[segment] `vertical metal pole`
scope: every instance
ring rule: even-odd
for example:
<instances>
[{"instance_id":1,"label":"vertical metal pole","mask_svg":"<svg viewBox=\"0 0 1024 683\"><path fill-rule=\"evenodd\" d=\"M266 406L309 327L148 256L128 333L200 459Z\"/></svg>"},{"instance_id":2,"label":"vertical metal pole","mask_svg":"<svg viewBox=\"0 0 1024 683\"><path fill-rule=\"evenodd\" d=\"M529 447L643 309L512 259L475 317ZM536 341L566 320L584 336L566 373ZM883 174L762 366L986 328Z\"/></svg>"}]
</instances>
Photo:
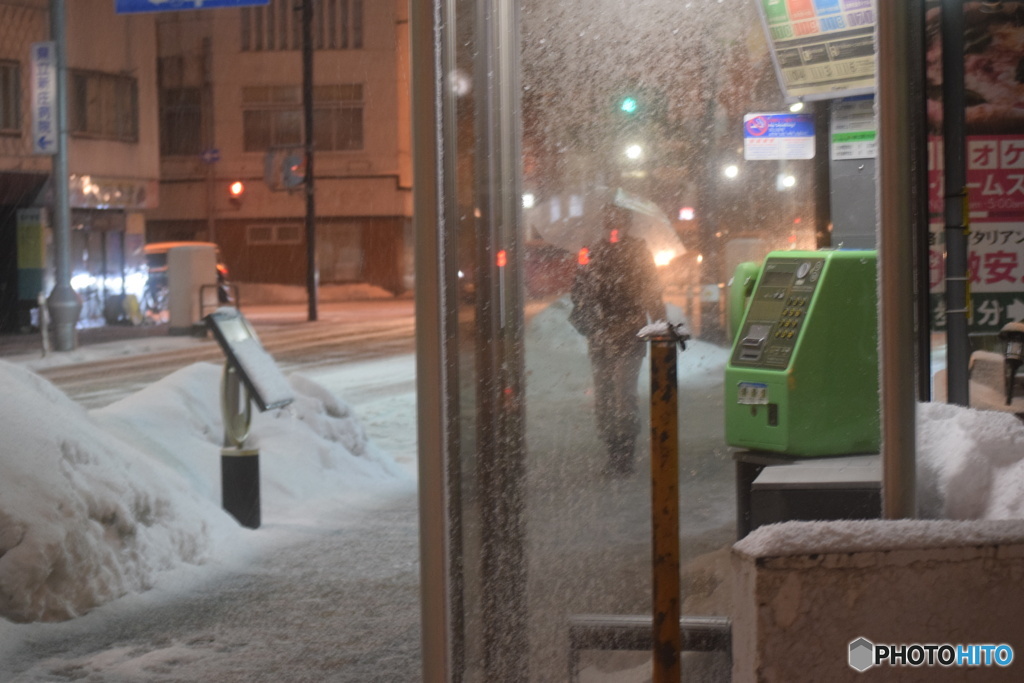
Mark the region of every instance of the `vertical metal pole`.
<instances>
[{"instance_id":1,"label":"vertical metal pole","mask_svg":"<svg viewBox=\"0 0 1024 683\"><path fill-rule=\"evenodd\" d=\"M913 117L920 115L921 109L912 98L912 84L920 84L923 74L919 58L923 37L923 8L921 0L907 0L903 3L883 2L878 4L878 88L879 156L877 188L880 203L879 250L879 340L883 473L883 515L889 519L913 517L916 513L915 494L916 478L914 324L914 238L915 212L922 204L916 201L920 183L915 183L915 174L927 172L914 153Z\"/></svg>"},{"instance_id":2,"label":"vertical metal pole","mask_svg":"<svg viewBox=\"0 0 1024 683\"><path fill-rule=\"evenodd\" d=\"M450 168L455 135L448 130L439 141L442 125L453 122L452 104L442 97L445 67L452 58L455 19L451 4L445 0L424 0L409 3L414 177L414 221L416 237L416 303L419 505L421 595L422 670L424 683L445 683L461 680L461 663L452 660L462 632L452 622L457 620L457 599L449 579L452 569L449 497L458 493L456 485L448 481L449 457L458 463L450 438L458 425L449 420L449 409L457 394L457 358L449 345L457 335L445 316L457 312L453 287L457 266L446 243L446 233L454 228L446 223L445 189L455 180Z\"/></svg>"},{"instance_id":3,"label":"vertical metal pole","mask_svg":"<svg viewBox=\"0 0 1024 683\"><path fill-rule=\"evenodd\" d=\"M816 248L827 248L831 246L831 232L829 228L831 221L831 184L830 137L820 133L815 140L814 181L815 206L814 211ZM829 131L831 111L830 101L813 103L816 131Z\"/></svg>"},{"instance_id":4,"label":"vertical metal pole","mask_svg":"<svg viewBox=\"0 0 1024 683\"><path fill-rule=\"evenodd\" d=\"M318 292L318 272L316 256L316 218L314 192L314 142L313 119L313 64L314 50L312 34L313 8L314 0L302 0L302 73L304 118L305 170L304 184L306 205L305 227L307 250L307 271L308 321L318 320L317 302Z\"/></svg>"},{"instance_id":5,"label":"vertical metal pole","mask_svg":"<svg viewBox=\"0 0 1024 683\"><path fill-rule=\"evenodd\" d=\"M678 341L675 337L655 336L650 339L650 410L652 531L653 683L678 683L680 679L681 613L678 462L678 412L676 355Z\"/></svg>"},{"instance_id":6,"label":"vertical metal pole","mask_svg":"<svg viewBox=\"0 0 1024 683\"><path fill-rule=\"evenodd\" d=\"M54 349L58 351L70 351L76 347L75 326L81 310L81 302L71 287L70 244L70 220L68 150L67 56L65 10L65 0L51 0L50 9L51 36L56 46L56 74L57 150L53 160L52 180L55 206L53 227L55 256L55 285L47 304L54 329Z\"/></svg>"},{"instance_id":7,"label":"vertical metal pole","mask_svg":"<svg viewBox=\"0 0 1024 683\"><path fill-rule=\"evenodd\" d=\"M484 673L489 683L529 681L529 662L526 537L526 457L523 390L523 323L521 261L520 114L518 0L477 0L477 22L478 55L476 63L477 127L476 205L480 210L477 239L482 248L478 250L477 358L481 381L477 389L479 488L482 505L481 589L483 608ZM506 259L501 264L496 256L503 251Z\"/></svg>"},{"instance_id":8,"label":"vertical metal pole","mask_svg":"<svg viewBox=\"0 0 1024 683\"><path fill-rule=\"evenodd\" d=\"M968 335L968 268L966 210L967 200L964 122L965 114L963 0L943 0L941 10L942 65L943 75L943 147L944 159L946 271L947 370L948 402L956 405L969 406L968 366L970 353Z\"/></svg>"},{"instance_id":9,"label":"vertical metal pole","mask_svg":"<svg viewBox=\"0 0 1024 683\"><path fill-rule=\"evenodd\" d=\"M215 134L213 96L212 49L211 39L207 37L202 39L202 69L203 77L201 105L202 109L202 119L203 149L205 153L212 154L215 147ZM205 159L207 226L207 239L211 242L217 243L216 218L216 163L213 158Z\"/></svg>"}]
</instances>

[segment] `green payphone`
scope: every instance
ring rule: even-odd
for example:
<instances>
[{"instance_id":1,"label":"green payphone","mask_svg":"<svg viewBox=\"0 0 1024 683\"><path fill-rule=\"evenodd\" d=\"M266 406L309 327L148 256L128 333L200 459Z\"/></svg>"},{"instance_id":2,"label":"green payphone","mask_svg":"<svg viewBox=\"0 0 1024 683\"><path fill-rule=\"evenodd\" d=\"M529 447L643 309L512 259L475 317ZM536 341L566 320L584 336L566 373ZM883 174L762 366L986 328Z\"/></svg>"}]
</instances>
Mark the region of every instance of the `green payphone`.
<instances>
[{"instance_id":1,"label":"green payphone","mask_svg":"<svg viewBox=\"0 0 1024 683\"><path fill-rule=\"evenodd\" d=\"M872 251L783 251L770 253L765 260L734 343L725 375L726 435L729 445L796 456L820 456L878 452L880 437L877 335L876 253Z\"/></svg>"}]
</instances>

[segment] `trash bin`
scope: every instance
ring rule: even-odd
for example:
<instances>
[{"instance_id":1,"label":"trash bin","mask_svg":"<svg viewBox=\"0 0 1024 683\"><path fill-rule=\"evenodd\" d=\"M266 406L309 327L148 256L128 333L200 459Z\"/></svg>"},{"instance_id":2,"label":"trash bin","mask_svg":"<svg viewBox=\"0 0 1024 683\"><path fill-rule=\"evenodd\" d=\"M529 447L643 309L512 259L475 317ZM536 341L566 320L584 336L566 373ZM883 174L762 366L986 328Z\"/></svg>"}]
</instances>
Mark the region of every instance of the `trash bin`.
<instances>
[{"instance_id":1,"label":"trash bin","mask_svg":"<svg viewBox=\"0 0 1024 683\"><path fill-rule=\"evenodd\" d=\"M216 247L211 244L173 246L168 252L167 262L169 334L205 334L206 328L202 321L203 310L206 303L201 300L201 296L213 296L212 306L216 307L217 262Z\"/></svg>"}]
</instances>

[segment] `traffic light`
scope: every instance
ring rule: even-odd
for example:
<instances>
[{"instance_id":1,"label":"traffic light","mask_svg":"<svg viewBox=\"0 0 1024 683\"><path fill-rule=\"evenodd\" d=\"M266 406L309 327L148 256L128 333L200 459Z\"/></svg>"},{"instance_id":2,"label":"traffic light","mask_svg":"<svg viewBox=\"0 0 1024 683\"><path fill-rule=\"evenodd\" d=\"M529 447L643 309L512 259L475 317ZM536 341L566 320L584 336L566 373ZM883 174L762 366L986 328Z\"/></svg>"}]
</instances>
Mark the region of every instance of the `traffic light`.
<instances>
[{"instance_id":1,"label":"traffic light","mask_svg":"<svg viewBox=\"0 0 1024 683\"><path fill-rule=\"evenodd\" d=\"M229 199L232 205L236 208L240 209L245 192L245 186L243 182L236 180L229 185L228 189Z\"/></svg>"},{"instance_id":2,"label":"traffic light","mask_svg":"<svg viewBox=\"0 0 1024 683\"><path fill-rule=\"evenodd\" d=\"M282 184L285 188L292 189L300 186L305 182L306 166L305 156L302 154L294 153L284 155L282 162L281 174Z\"/></svg>"},{"instance_id":3,"label":"traffic light","mask_svg":"<svg viewBox=\"0 0 1024 683\"><path fill-rule=\"evenodd\" d=\"M633 115L639 112L640 106L638 99L635 96L627 95L619 99L618 106L618 110L627 115Z\"/></svg>"}]
</instances>

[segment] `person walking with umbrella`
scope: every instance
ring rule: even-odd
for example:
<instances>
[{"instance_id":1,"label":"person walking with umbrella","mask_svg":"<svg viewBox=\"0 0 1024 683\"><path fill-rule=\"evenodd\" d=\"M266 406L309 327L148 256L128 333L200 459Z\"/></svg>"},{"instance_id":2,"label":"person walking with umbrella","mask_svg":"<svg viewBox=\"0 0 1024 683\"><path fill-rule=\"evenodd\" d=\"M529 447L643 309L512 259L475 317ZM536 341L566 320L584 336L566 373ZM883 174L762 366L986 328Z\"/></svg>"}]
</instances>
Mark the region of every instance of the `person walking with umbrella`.
<instances>
[{"instance_id":1,"label":"person walking with umbrella","mask_svg":"<svg viewBox=\"0 0 1024 683\"><path fill-rule=\"evenodd\" d=\"M579 266L571 291L573 307L569 322L587 339L595 390L595 417L600 438L606 445L608 454L607 471L613 474L627 474L633 472L636 440L640 430L638 384L639 373L647 344L637 337L638 333L648 322L665 319L666 315L661 286L653 257L644 240L629 234L633 212L610 203L603 212L605 237L589 251L589 263Z\"/></svg>"}]
</instances>

